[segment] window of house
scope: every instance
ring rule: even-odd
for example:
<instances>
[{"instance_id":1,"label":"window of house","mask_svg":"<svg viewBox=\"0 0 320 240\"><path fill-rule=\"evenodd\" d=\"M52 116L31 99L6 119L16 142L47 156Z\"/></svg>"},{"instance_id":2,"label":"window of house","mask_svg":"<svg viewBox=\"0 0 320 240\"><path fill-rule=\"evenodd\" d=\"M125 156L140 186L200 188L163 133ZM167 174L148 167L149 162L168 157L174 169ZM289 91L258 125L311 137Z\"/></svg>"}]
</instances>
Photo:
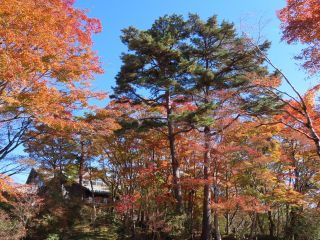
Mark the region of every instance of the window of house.
<instances>
[{"instance_id":1,"label":"window of house","mask_svg":"<svg viewBox=\"0 0 320 240\"><path fill-rule=\"evenodd\" d=\"M89 181L85 180L83 182L84 185L88 185L89 183Z\"/></svg>"}]
</instances>

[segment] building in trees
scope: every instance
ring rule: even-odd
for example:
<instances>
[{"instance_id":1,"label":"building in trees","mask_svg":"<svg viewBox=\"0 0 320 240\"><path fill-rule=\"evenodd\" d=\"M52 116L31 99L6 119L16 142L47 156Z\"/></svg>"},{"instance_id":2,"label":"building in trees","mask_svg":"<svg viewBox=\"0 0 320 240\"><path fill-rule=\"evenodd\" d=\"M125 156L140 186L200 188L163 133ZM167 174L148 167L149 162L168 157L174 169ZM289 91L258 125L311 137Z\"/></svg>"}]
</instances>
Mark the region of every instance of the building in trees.
<instances>
[{"instance_id":1,"label":"building in trees","mask_svg":"<svg viewBox=\"0 0 320 240\"><path fill-rule=\"evenodd\" d=\"M88 202L92 202L94 197L96 203L107 203L110 196L110 192L108 187L105 183L98 179L90 179L89 174L85 172L83 181L81 185L77 180L65 174L54 174L43 169L37 168L39 169L32 168L27 179L26 184L30 184L35 185L38 189L40 195L57 194L61 194L63 198L68 199L82 199Z\"/></svg>"}]
</instances>

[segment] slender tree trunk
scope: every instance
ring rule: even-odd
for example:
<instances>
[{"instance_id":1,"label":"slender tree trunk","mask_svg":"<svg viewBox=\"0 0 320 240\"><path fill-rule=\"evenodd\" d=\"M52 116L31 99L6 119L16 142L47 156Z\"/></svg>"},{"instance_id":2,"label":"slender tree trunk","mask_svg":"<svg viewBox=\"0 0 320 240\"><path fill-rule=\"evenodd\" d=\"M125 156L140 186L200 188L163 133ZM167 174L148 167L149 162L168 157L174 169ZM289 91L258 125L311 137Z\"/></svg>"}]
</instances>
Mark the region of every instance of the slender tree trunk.
<instances>
[{"instance_id":1,"label":"slender tree trunk","mask_svg":"<svg viewBox=\"0 0 320 240\"><path fill-rule=\"evenodd\" d=\"M228 210L225 215L226 220L225 233L227 236L230 235L230 214Z\"/></svg>"},{"instance_id":2,"label":"slender tree trunk","mask_svg":"<svg viewBox=\"0 0 320 240\"><path fill-rule=\"evenodd\" d=\"M285 215L286 220L285 225L285 229L288 229L290 224L289 209L290 211L289 206L289 204L286 204Z\"/></svg>"},{"instance_id":3,"label":"slender tree trunk","mask_svg":"<svg viewBox=\"0 0 320 240\"><path fill-rule=\"evenodd\" d=\"M78 158L79 169L78 172L79 184L81 185L83 184L83 180L84 164L84 146L83 142L79 143L81 144L81 152L79 157Z\"/></svg>"},{"instance_id":4,"label":"slender tree trunk","mask_svg":"<svg viewBox=\"0 0 320 240\"><path fill-rule=\"evenodd\" d=\"M314 141L317 151L318 156L320 156L320 142L318 138L314 139Z\"/></svg>"},{"instance_id":5,"label":"slender tree trunk","mask_svg":"<svg viewBox=\"0 0 320 240\"><path fill-rule=\"evenodd\" d=\"M226 222L225 229L225 233L228 237L230 234L230 213L228 209L225 214ZM225 191L226 201L230 200L229 199L229 188L230 187L226 186ZM227 183L229 181L228 174L228 168L227 166L226 174L226 178L225 179Z\"/></svg>"},{"instance_id":6,"label":"slender tree trunk","mask_svg":"<svg viewBox=\"0 0 320 240\"><path fill-rule=\"evenodd\" d=\"M189 238L194 239L193 233L194 221L193 223L194 213L194 197L195 191L193 190L192 189L189 193L188 207L189 221L188 228L189 226L189 232L191 236L191 237Z\"/></svg>"},{"instance_id":7,"label":"slender tree trunk","mask_svg":"<svg viewBox=\"0 0 320 240\"><path fill-rule=\"evenodd\" d=\"M215 240L222 240L220 228L219 223L219 216L216 210L214 213L214 219L215 235Z\"/></svg>"},{"instance_id":8,"label":"slender tree trunk","mask_svg":"<svg viewBox=\"0 0 320 240\"><path fill-rule=\"evenodd\" d=\"M143 230L144 229L146 228L145 219L145 211L143 210L141 210L140 215L140 226Z\"/></svg>"},{"instance_id":9,"label":"slender tree trunk","mask_svg":"<svg viewBox=\"0 0 320 240\"><path fill-rule=\"evenodd\" d=\"M205 143L204 162L204 179L206 182L204 186L203 205L202 229L201 240L207 240L212 239L211 232L211 194L210 185L212 185L208 182L210 174L210 129L207 125L204 130Z\"/></svg>"},{"instance_id":10,"label":"slender tree trunk","mask_svg":"<svg viewBox=\"0 0 320 240\"><path fill-rule=\"evenodd\" d=\"M219 223L219 216L217 210L214 210L214 220L215 236L215 240L220 240L222 239L221 236L220 228ZM214 186L214 202L217 203L218 203L219 190L217 186Z\"/></svg>"},{"instance_id":11,"label":"slender tree trunk","mask_svg":"<svg viewBox=\"0 0 320 240\"><path fill-rule=\"evenodd\" d=\"M176 201L177 201L176 206L176 211L179 213L183 212L182 211L182 193L180 179L180 168L178 159L176 158L175 143L175 137L172 118L172 114L171 99L169 91L168 93L167 91L166 96L167 120L168 133L168 137L170 150L172 169L173 179L173 191Z\"/></svg>"},{"instance_id":12,"label":"slender tree trunk","mask_svg":"<svg viewBox=\"0 0 320 240\"><path fill-rule=\"evenodd\" d=\"M295 238L296 232L295 234L296 229L294 228L298 227L297 224L297 209L296 207L292 207L291 211L290 212L290 226L288 230L288 239L292 240L296 239Z\"/></svg>"},{"instance_id":13,"label":"slender tree trunk","mask_svg":"<svg viewBox=\"0 0 320 240\"><path fill-rule=\"evenodd\" d=\"M201 240L207 240L211 239L211 207L210 203L211 201L211 197L210 186L207 184L206 183L204 187L203 206L203 212L202 225L202 229Z\"/></svg>"},{"instance_id":14,"label":"slender tree trunk","mask_svg":"<svg viewBox=\"0 0 320 240\"><path fill-rule=\"evenodd\" d=\"M320 156L320 137L317 132L315 128L314 127L313 121L306 106L306 105L302 99L303 108L304 114L305 112L306 120L307 120L305 124L306 126L309 130L311 136L315 144L317 151L318 156Z\"/></svg>"},{"instance_id":15,"label":"slender tree trunk","mask_svg":"<svg viewBox=\"0 0 320 240\"><path fill-rule=\"evenodd\" d=\"M275 235L275 224L272 216L272 212L270 211L268 211L269 226L269 230L270 238L273 239Z\"/></svg>"},{"instance_id":16,"label":"slender tree trunk","mask_svg":"<svg viewBox=\"0 0 320 240\"><path fill-rule=\"evenodd\" d=\"M276 236L277 240L279 237L281 222L280 218L281 214L280 216L281 211L280 213L280 209L278 206L277 213L277 217L276 232ZM283 217L282 220L283 221L284 221Z\"/></svg>"},{"instance_id":17,"label":"slender tree trunk","mask_svg":"<svg viewBox=\"0 0 320 240\"><path fill-rule=\"evenodd\" d=\"M252 240L253 240L256 234L254 233L256 233L257 221L257 213L254 213L253 215L250 231L250 235L249 239Z\"/></svg>"},{"instance_id":18,"label":"slender tree trunk","mask_svg":"<svg viewBox=\"0 0 320 240\"><path fill-rule=\"evenodd\" d=\"M94 192L93 183L92 184L91 169L89 172L89 178L91 190L92 196L92 205L93 209L92 220L93 225L95 225L96 217L97 213L96 215L96 204Z\"/></svg>"},{"instance_id":19,"label":"slender tree trunk","mask_svg":"<svg viewBox=\"0 0 320 240\"><path fill-rule=\"evenodd\" d=\"M256 226L256 239L257 237L258 234L265 235L265 231L263 218L262 220L261 218L261 214L258 214L257 212L257 224L258 226L257 228ZM258 233L258 228L259 226L260 231Z\"/></svg>"}]
</instances>

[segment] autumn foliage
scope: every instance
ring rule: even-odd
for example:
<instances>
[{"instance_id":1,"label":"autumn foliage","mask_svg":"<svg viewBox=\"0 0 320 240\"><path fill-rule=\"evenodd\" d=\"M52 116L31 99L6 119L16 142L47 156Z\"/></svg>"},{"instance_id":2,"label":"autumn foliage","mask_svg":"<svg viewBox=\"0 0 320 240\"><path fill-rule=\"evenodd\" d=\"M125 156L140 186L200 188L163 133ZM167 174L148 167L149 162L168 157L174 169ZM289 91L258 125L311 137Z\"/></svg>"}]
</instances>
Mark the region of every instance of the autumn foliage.
<instances>
[{"instance_id":1,"label":"autumn foliage","mask_svg":"<svg viewBox=\"0 0 320 240\"><path fill-rule=\"evenodd\" d=\"M282 23L283 34L284 32L283 38L289 43L299 42L304 44L306 46L301 55L301 58L305 59L304 67L311 71L313 73L318 72L320 67L320 47L319 43L320 39L320 32L319 28L320 16L320 4L318 0L287 0L287 6L280 11L279 12L279 16Z\"/></svg>"},{"instance_id":2,"label":"autumn foliage","mask_svg":"<svg viewBox=\"0 0 320 240\"><path fill-rule=\"evenodd\" d=\"M92 42L91 34L101 32L101 26L99 20L88 18L84 12L73 7L73 1L55 0L51 1L30 0L26 1L2 1L0 10L1 20L0 28L1 40L0 58L1 100L2 104L1 113L18 118L25 118L29 116L52 125L55 121L70 119L73 110L79 107L86 106L86 99L95 94L90 92L87 88L96 73L102 73L98 58L91 49Z\"/></svg>"},{"instance_id":3,"label":"autumn foliage","mask_svg":"<svg viewBox=\"0 0 320 240\"><path fill-rule=\"evenodd\" d=\"M185 17L176 14L160 17L146 30L130 27L123 30L121 39L128 49L121 57L122 63L110 101L102 108L91 105L89 99L104 99L108 94L92 91L90 84L97 74L103 73L98 56L92 49L92 36L102 30L98 19L88 17L85 11L75 8L73 0L1 0L0 10L0 239L79 239L96 236L100 239L175 239L179 240L266 239L314 240L319 238L320 210L320 119L318 101L319 83L301 95L286 76L272 62L266 54L271 44L267 41L256 46L247 36L238 34L233 24L213 16L203 21L196 13ZM288 43L300 42L308 45L302 53L305 67L315 74L319 70L320 2L313 0L288 0L286 7L279 12L285 39ZM16 185L9 176L22 171L32 164L33 185ZM18 147L23 147L28 159L12 155ZM73 196L68 189L74 187L81 190ZM95 191L93 186L99 184L108 189ZM282 83L289 85L291 92L282 90ZM273 73L267 64L274 68Z\"/></svg>"}]
</instances>

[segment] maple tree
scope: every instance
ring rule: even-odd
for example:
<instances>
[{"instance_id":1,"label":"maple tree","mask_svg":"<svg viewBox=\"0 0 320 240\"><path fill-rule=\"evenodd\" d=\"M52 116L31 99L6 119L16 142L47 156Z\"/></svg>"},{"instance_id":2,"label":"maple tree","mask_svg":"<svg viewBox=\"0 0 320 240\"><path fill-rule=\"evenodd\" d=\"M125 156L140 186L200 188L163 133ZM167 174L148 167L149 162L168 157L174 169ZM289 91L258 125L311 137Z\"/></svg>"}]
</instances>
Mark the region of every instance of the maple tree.
<instances>
[{"instance_id":1,"label":"maple tree","mask_svg":"<svg viewBox=\"0 0 320 240\"><path fill-rule=\"evenodd\" d=\"M300 93L289 78L285 75L259 47L250 40L248 40L250 44L256 47L257 51L266 62L275 70L277 75L276 79L282 78L292 92L288 93L277 88L279 81L275 81L276 85L261 84L259 79L258 84L265 93L271 97L272 104L268 101L256 101L259 103L251 110L255 111L265 110L268 114L275 115L270 122L270 118L267 120L268 124L281 124L304 135L313 142L319 156L320 156L320 139L318 129L318 105L316 99L320 85L316 84L303 94ZM263 120L261 124L267 124ZM267 106L264 104L267 103Z\"/></svg>"},{"instance_id":2,"label":"maple tree","mask_svg":"<svg viewBox=\"0 0 320 240\"><path fill-rule=\"evenodd\" d=\"M42 200L37 194L37 189L32 186L25 184L15 184L11 179L6 176L1 176L0 181L0 203L1 207L0 214L2 220L0 225L1 231L0 237L3 239L21 239L27 235L27 230L30 226L31 219L35 217L39 212L42 204Z\"/></svg>"},{"instance_id":3,"label":"maple tree","mask_svg":"<svg viewBox=\"0 0 320 240\"><path fill-rule=\"evenodd\" d=\"M12 184L12 179L6 175L1 175L0 178L0 187L1 185L0 192L0 202L7 202L8 200L7 198L15 194L15 190Z\"/></svg>"},{"instance_id":4,"label":"maple tree","mask_svg":"<svg viewBox=\"0 0 320 240\"><path fill-rule=\"evenodd\" d=\"M58 141L64 141L61 135L55 133L56 129L73 128L77 129L81 126L73 119L73 115L76 110L88 108L88 99L92 97L105 97L100 93L95 93L90 90L90 83L95 74L103 73L96 53L92 49L92 35L101 31L101 25L98 19L88 18L85 11L74 8L74 1L66 0L55 0L49 1L29 0L27 1L1 1L0 12L0 87L0 132L1 140L0 151L1 167L7 166L9 154L24 143L33 144L33 148L37 148L38 157L51 161L52 165L57 165L57 152L48 153L47 149L58 148ZM4 175L1 179L1 202L6 197L12 188ZM14 216L21 219L25 217L22 215L32 209L30 205L26 206L27 201L15 206L21 210ZM13 162L14 166L8 173L8 168L2 169L3 173L11 174L19 169L15 166L23 163L18 160ZM17 198L23 200L23 197L16 194ZM60 158L67 156L60 152Z\"/></svg>"},{"instance_id":5,"label":"maple tree","mask_svg":"<svg viewBox=\"0 0 320 240\"><path fill-rule=\"evenodd\" d=\"M96 19L87 17L84 11L74 8L73 1L56 0L48 1L29 0L24 2L18 1L2 1L0 8L0 31L1 35L0 42L0 80L1 124L0 133L3 138L0 151L1 160L23 143L22 138L35 120L60 127L68 123L73 111L81 107L87 107L87 101L88 97L100 95L91 91L87 88L95 74L102 73L98 58L91 48L92 43L91 36L101 30L100 22Z\"/></svg>"},{"instance_id":6,"label":"maple tree","mask_svg":"<svg viewBox=\"0 0 320 240\"><path fill-rule=\"evenodd\" d=\"M17 192L15 201L12 202L13 209L12 212L19 220L22 224L25 229L27 229L30 224L30 221L38 214L43 203L41 197L38 196L37 189L33 187L35 186L29 185L19 185L21 186L17 186L16 192Z\"/></svg>"},{"instance_id":7,"label":"maple tree","mask_svg":"<svg viewBox=\"0 0 320 240\"><path fill-rule=\"evenodd\" d=\"M279 11L279 17L282 22L283 38L285 40L289 43L299 42L306 45L300 57L305 60L304 67L312 73L318 72L320 68L320 47L319 43L320 39L320 30L319 25L320 17L320 5L319 1L315 0L287 0L287 4L286 7Z\"/></svg>"}]
</instances>

